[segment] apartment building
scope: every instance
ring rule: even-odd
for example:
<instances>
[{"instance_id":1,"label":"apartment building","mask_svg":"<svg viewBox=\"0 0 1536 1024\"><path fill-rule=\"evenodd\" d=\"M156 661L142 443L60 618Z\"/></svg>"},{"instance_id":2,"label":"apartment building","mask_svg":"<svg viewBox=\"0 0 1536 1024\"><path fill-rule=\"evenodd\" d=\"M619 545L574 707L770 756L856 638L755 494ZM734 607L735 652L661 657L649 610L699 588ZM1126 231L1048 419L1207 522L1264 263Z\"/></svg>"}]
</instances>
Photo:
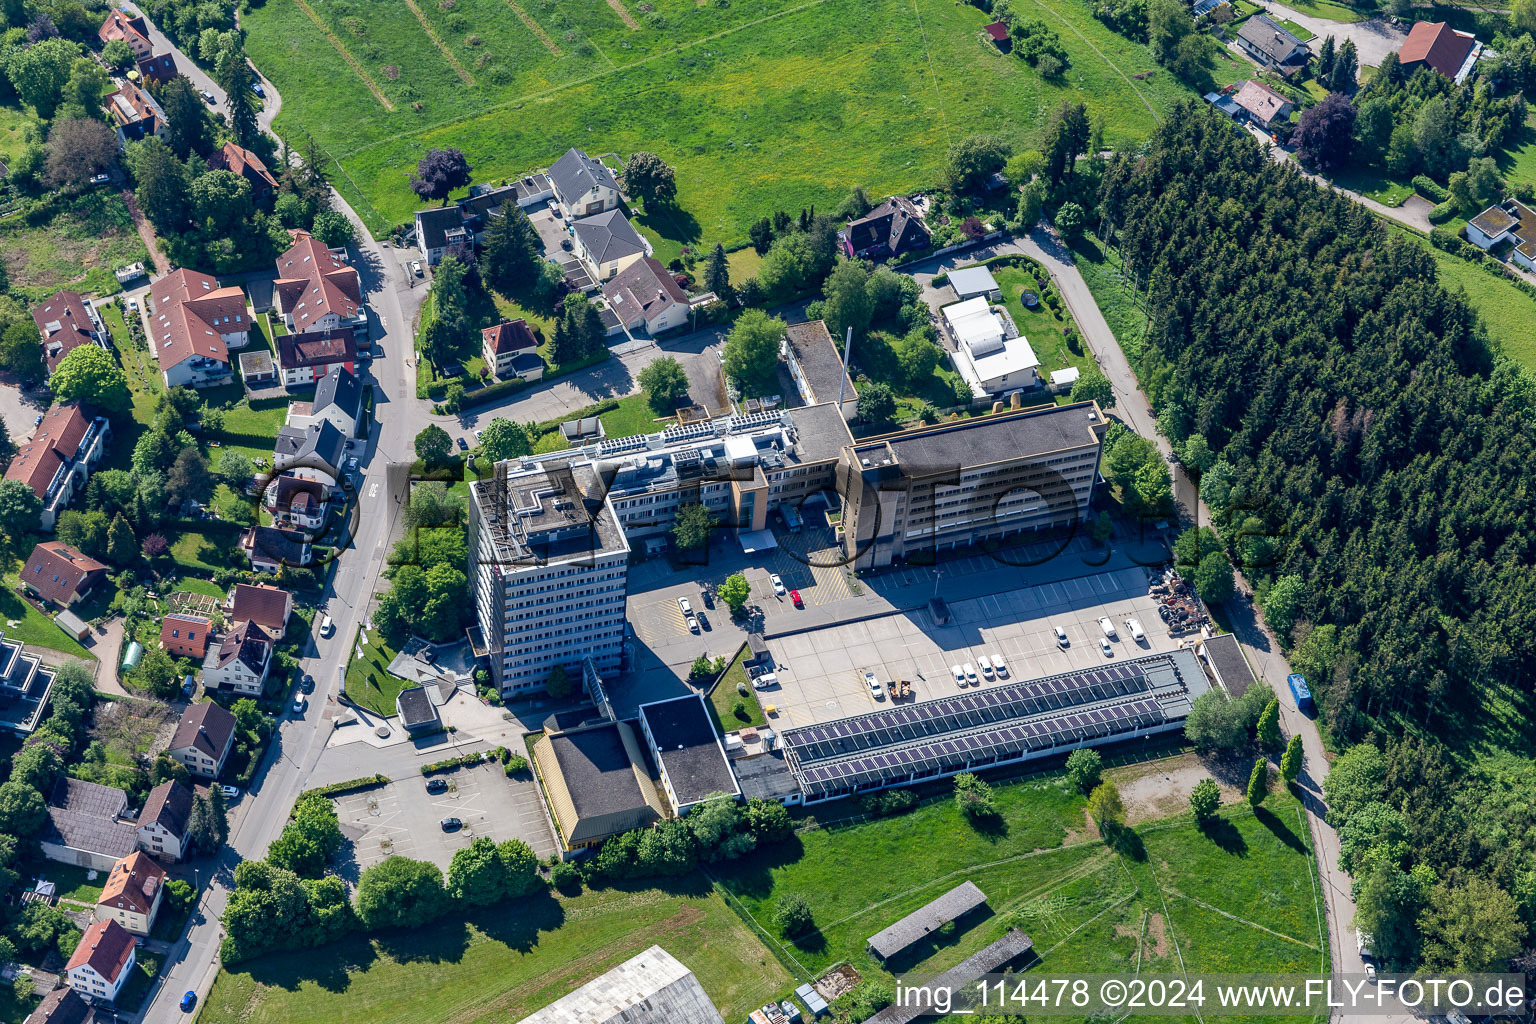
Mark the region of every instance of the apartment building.
<instances>
[{"instance_id":1,"label":"apartment building","mask_svg":"<svg viewBox=\"0 0 1536 1024\"><path fill-rule=\"evenodd\" d=\"M1047 406L927 426L861 441L845 446L838 469L838 488L844 499L845 552L855 569L883 566L942 548L953 548L1022 533L1069 525L1084 518L1092 499L1107 422L1095 402Z\"/></svg>"},{"instance_id":2,"label":"apartment building","mask_svg":"<svg viewBox=\"0 0 1536 1024\"><path fill-rule=\"evenodd\" d=\"M625 605L629 546L600 480L589 463L566 460L541 463L500 462L492 479L471 484L469 544L477 617L489 649L493 676L503 696L520 695L541 689L556 665L579 679L583 659L590 656L598 673L617 671L620 665L625 625Z\"/></svg>"}]
</instances>

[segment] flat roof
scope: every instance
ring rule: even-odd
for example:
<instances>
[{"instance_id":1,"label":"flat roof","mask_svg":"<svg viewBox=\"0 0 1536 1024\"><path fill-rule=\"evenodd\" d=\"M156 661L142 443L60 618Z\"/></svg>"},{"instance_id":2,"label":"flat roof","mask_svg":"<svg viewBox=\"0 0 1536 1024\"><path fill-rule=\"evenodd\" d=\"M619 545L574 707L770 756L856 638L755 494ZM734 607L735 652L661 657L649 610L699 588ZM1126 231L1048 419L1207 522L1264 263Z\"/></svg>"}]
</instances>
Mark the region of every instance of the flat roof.
<instances>
[{"instance_id":1,"label":"flat roof","mask_svg":"<svg viewBox=\"0 0 1536 1024\"><path fill-rule=\"evenodd\" d=\"M687 1021L693 1024L719 1024L721 1017L689 969L660 946L653 946L522 1020L519 1024L607 1024L612 1021L622 1021L628 1024L665 1024L672 1021Z\"/></svg>"},{"instance_id":2,"label":"flat roof","mask_svg":"<svg viewBox=\"0 0 1536 1024\"><path fill-rule=\"evenodd\" d=\"M999 290L999 286L988 268L984 266L975 266L957 269L949 273L949 282L958 295L962 297L987 294Z\"/></svg>"},{"instance_id":3,"label":"flat roof","mask_svg":"<svg viewBox=\"0 0 1536 1024\"><path fill-rule=\"evenodd\" d=\"M873 439L851 446L856 458L870 457L872 465L878 465L881 454L888 452L899 463L915 470L931 470L956 465L979 466L1035 457L1098 443L1094 430L1105 423L1094 402L1084 402L1060 406L1040 406L1015 412L1005 412L913 429Z\"/></svg>"},{"instance_id":4,"label":"flat roof","mask_svg":"<svg viewBox=\"0 0 1536 1024\"><path fill-rule=\"evenodd\" d=\"M1204 651L1208 662L1219 679L1233 698L1241 697L1256 680L1235 636L1229 633L1219 635L1204 641Z\"/></svg>"},{"instance_id":5,"label":"flat roof","mask_svg":"<svg viewBox=\"0 0 1536 1024\"><path fill-rule=\"evenodd\" d=\"M846 402L858 396L853 382L844 369L837 342L832 338L824 321L817 320L789 326L786 331L786 344L791 354L801 369L809 394L803 396L808 404L837 403L840 389L847 388L843 397Z\"/></svg>"},{"instance_id":6,"label":"flat roof","mask_svg":"<svg viewBox=\"0 0 1536 1024\"><path fill-rule=\"evenodd\" d=\"M715 793L739 794L738 786L701 694L690 694L678 698L641 705L639 712L663 771L673 790L680 806L692 805Z\"/></svg>"}]
</instances>

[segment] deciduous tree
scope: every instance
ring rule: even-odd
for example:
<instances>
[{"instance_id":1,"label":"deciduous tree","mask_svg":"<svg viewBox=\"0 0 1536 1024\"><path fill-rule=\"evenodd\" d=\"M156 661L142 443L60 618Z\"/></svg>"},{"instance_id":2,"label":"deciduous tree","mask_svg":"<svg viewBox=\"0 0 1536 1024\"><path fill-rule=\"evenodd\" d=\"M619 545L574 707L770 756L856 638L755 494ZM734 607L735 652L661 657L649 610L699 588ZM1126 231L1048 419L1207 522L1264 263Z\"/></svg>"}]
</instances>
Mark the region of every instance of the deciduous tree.
<instances>
[{"instance_id":1,"label":"deciduous tree","mask_svg":"<svg viewBox=\"0 0 1536 1024\"><path fill-rule=\"evenodd\" d=\"M56 400L62 402L79 400L111 413L124 413L131 405L131 395L125 374L110 354L96 345L81 345L71 350L59 363L50 378L50 387Z\"/></svg>"},{"instance_id":2,"label":"deciduous tree","mask_svg":"<svg viewBox=\"0 0 1536 1024\"><path fill-rule=\"evenodd\" d=\"M764 380L773 372L786 331L785 322L758 309L748 309L740 315L727 338L724 348L723 367L727 376L740 382Z\"/></svg>"},{"instance_id":3,"label":"deciduous tree","mask_svg":"<svg viewBox=\"0 0 1536 1024\"><path fill-rule=\"evenodd\" d=\"M429 201L436 199L446 205L447 198L454 190L465 187L471 182L471 168L463 152L455 147L442 148L431 148L419 161L414 175L410 181L411 188L421 199Z\"/></svg>"},{"instance_id":4,"label":"deciduous tree","mask_svg":"<svg viewBox=\"0 0 1536 1024\"><path fill-rule=\"evenodd\" d=\"M669 412L688 394L688 380L681 364L674 357L664 356L652 361L637 375L637 381L646 394L648 403L654 412L665 414Z\"/></svg>"},{"instance_id":5,"label":"deciduous tree","mask_svg":"<svg viewBox=\"0 0 1536 1024\"><path fill-rule=\"evenodd\" d=\"M357 910L362 923L369 929L418 927L431 922L445 912L449 904L440 869L434 864L399 856L391 856L367 869L360 875L357 894Z\"/></svg>"},{"instance_id":6,"label":"deciduous tree","mask_svg":"<svg viewBox=\"0 0 1536 1024\"><path fill-rule=\"evenodd\" d=\"M623 182L627 193L646 204L669 205L675 201L677 193L675 174L672 168L654 153L636 152L630 156L623 171Z\"/></svg>"},{"instance_id":7,"label":"deciduous tree","mask_svg":"<svg viewBox=\"0 0 1536 1024\"><path fill-rule=\"evenodd\" d=\"M52 185L76 189L83 187L95 176L113 165L117 158L117 142L113 130L100 120L88 117L75 117L56 121L49 132L44 177Z\"/></svg>"},{"instance_id":8,"label":"deciduous tree","mask_svg":"<svg viewBox=\"0 0 1536 1024\"><path fill-rule=\"evenodd\" d=\"M1322 101L1304 111L1292 136L1299 157L1305 166L1324 171L1331 171L1346 166L1350 158L1356 114L1355 109L1342 94L1333 91Z\"/></svg>"},{"instance_id":9,"label":"deciduous tree","mask_svg":"<svg viewBox=\"0 0 1536 1024\"><path fill-rule=\"evenodd\" d=\"M1206 778L1196 784L1191 793L1190 800L1191 808L1197 819L1204 820L1214 816L1220 805L1220 790L1214 779Z\"/></svg>"}]
</instances>

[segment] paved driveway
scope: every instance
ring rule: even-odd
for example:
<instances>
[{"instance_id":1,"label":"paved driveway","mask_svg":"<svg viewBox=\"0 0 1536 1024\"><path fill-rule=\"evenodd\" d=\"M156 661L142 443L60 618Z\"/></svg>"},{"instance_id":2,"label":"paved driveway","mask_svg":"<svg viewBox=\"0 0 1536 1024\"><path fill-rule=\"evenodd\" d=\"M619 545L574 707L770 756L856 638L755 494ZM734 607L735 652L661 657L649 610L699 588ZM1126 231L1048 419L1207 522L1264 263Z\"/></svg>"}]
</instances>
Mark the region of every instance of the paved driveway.
<instances>
[{"instance_id":1,"label":"paved driveway","mask_svg":"<svg viewBox=\"0 0 1536 1024\"><path fill-rule=\"evenodd\" d=\"M1352 23L1343 23L1308 15L1279 3L1269 2L1267 6L1273 15L1295 22L1313 33L1315 37L1308 45L1314 53L1318 52L1325 38L1332 35L1337 43L1349 38L1356 44L1359 66L1379 66L1387 54L1397 52L1406 38L1406 30L1383 19L1373 19Z\"/></svg>"}]
</instances>

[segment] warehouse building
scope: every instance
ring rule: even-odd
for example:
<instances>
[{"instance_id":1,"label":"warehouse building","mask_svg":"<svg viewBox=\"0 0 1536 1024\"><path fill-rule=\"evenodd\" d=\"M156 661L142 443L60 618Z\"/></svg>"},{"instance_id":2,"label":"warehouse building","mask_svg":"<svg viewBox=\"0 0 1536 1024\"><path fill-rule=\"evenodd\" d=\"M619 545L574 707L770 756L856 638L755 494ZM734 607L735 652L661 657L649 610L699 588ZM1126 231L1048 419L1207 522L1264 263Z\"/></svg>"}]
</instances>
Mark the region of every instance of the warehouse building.
<instances>
[{"instance_id":1,"label":"warehouse building","mask_svg":"<svg viewBox=\"0 0 1536 1024\"><path fill-rule=\"evenodd\" d=\"M534 765L541 781L564 849L569 852L596 847L614 835L652 824L667 814L647 771L641 746L629 724L601 718L566 722L554 715L533 747Z\"/></svg>"},{"instance_id":2,"label":"warehouse building","mask_svg":"<svg viewBox=\"0 0 1536 1024\"><path fill-rule=\"evenodd\" d=\"M523 1019L519 1024L724 1024L723 1019L691 971L662 948L655 945L546 1007Z\"/></svg>"},{"instance_id":3,"label":"warehouse building","mask_svg":"<svg viewBox=\"0 0 1536 1024\"><path fill-rule=\"evenodd\" d=\"M883 962L887 961L932 935L943 927L986 905L986 896L973 882L965 881L867 939L868 950Z\"/></svg>"},{"instance_id":4,"label":"warehouse building","mask_svg":"<svg viewBox=\"0 0 1536 1024\"><path fill-rule=\"evenodd\" d=\"M1060 406L1045 406L922 427L846 445L838 470L838 489L844 497L845 554L856 569L885 566L942 548L955 548L1041 529L1066 527L1083 520L1092 501L1107 422L1095 401Z\"/></svg>"},{"instance_id":5,"label":"warehouse building","mask_svg":"<svg viewBox=\"0 0 1536 1024\"><path fill-rule=\"evenodd\" d=\"M1184 648L1027 681L1001 684L920 703L889 708L819 724L786 730L782 735L786 757L809 803L957 774L1181 728L1193 700L1211 687L1194 651Z\"/></svg>"}]
</instances>

